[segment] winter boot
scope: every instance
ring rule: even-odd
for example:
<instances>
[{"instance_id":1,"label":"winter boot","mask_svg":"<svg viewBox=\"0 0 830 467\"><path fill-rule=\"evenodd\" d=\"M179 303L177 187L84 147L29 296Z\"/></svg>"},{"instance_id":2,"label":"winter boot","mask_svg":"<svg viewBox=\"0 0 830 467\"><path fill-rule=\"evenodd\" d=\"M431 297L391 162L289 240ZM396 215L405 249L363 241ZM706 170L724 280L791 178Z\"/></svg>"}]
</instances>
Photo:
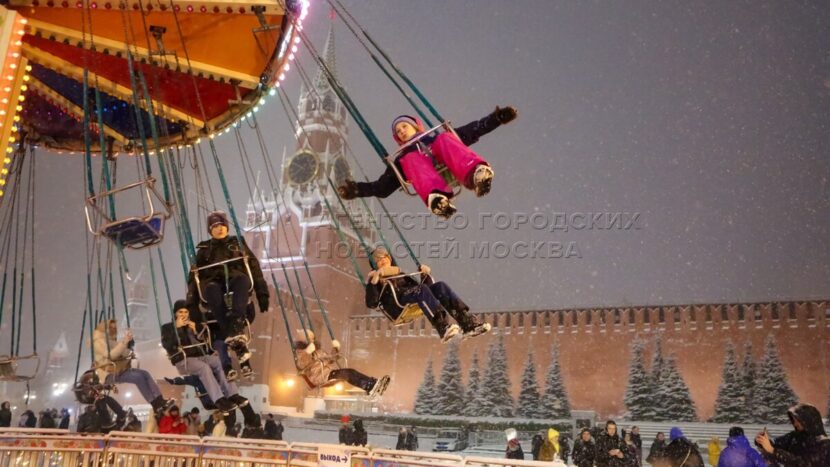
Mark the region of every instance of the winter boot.
<instances>
[{"instance_id":1,"label":"winter boot","mask_svg":"<svg viewBox=\"0 0 830 467\"><path fill-rule=\"evenodd\" d=\"M460 328L457 324L453 324L448 326L441 335L441 339L444 344L450 341L457 335L461 332Z\"/></svg>"},{"instance_id":2,"label":"winter boot","mask_svg":"<svg viewBox=\"0 0 830 467\"><path fill-rule=\"evenodd\" d=\"M254 375L254 372L250 364L250 361L245 361L240 364L241 373L241 377L247 379L252 379Z\"/></svg>"},{"instance_id":3,"label":"winter boot","mask_svg":"<svg viewBox=\"0 0 830 467\"><path fill-rule=\"evenodd\" d=\"M491 327L490 323L484 322L467 331L463 332L463 338L465 339L478 336L486 333L490 331Z\"/></svg>"},{"instance_id":4,"label":"winter boot","mask_svg":"<svg viewBox=\"0 0 830 467\"><path fill-rule=\"evenodd\" d=\"M226 371L226 378L227 382L232 382L237 380L238 379L238 375L236 370L232 368Z\"/></svg>"},{"instance_id":5,"label":"winter boot","mask_svg":"<svg viewBox=\"0 0 830 467\"><path fill-rule=\"evenodd\" d=\"M151 405L157 418L164 416L168 409L175 405L175 400L173 399L166 400L161 396L157 396L154 400L150 402Z\"/></svg>"},{"instance_id":6,"label":"winter boot","mask_svg":"<svg viewBox=\"0 0 830 467\"><path fill-rule=\"evenodd\" d=\"M229 343L229 348L235 352L240 363L241 364L247 362L252 356L252 354L245 343L237 340L230 344Z\"/></svg>"},{"instance_id":7,"label":"winter boot","mask_svg":"<svg viewBox=\"0 0 830 467\"><path fill-rule=\"evenodd\" d=\"M367 391L368 396L371 397L381 396L385 391L387 387L391 380L388 375L384 375L383 377L375 381L370 390Z\"/></svg>"},{"instance_id":8,"label":"winter boot","mask_svg":"<svg viewBox=\"0 0 830 467\"><path fill-rule=\"evenodd\" d=\"M483 164L479 164L476 169L473 176L474 188L477 197L481 197L490 192L493 178L494 176L494 171L488 166Z\"/></svg>"},{"instance_id":9,"label":"winter boot","mask_svg":"<svg viewBox=\"0 0 830 467\"><path fill-rule=\"evenodd\" d=\"M239 408L242 413L245 425L248 426L260 424L261 427L261 421L259 417L250 405L246 405Z\"/></svg>"},{"instance_id":10,"label":"winter boot","mask_svg":"<svg viewBox=\"0 0 830 467\"><path fill-rule=\"evenodd\" d=\"M242 319L233 319L231 322L227 331L228 337L225 338L225 343L232 347L236 343L241 343L246 345L250 340L246 331L246 322Z\"/></svg>"},{"instance_id":11,"label":"winter boot","mask_svg":"<svg viewBox=\"0 0 830 467\"><path fill-rule=\"evenodd\" d=\"M239 394L235 394L228 397L228 400L237 405L237 407L241 409L244 407L248 406L250 403L248 399L243 396Z\"/></svg>"},{"instance_id":12,"label":"winter boot","mask_svg":"<svg viewBox=\"0 0 830 467\"><path fill-rule=\"evenodd\" d=\"M433 214L446 219L450 218L457 210L448 197L440 193L431 193L428 197L428 204Z\"/></svg>"},{"instance_id":13,"label":"winter boot","mask_svg":"<svg viewBox=\"0 0 830 467\"><path fill-rule=\"evenodd\" d=\"M223 415L227 416L228 415L237 409L238 405L227 398L223 397L216 400L215 403L217 410L221 411Z\"/></svg>"}]
</instances>

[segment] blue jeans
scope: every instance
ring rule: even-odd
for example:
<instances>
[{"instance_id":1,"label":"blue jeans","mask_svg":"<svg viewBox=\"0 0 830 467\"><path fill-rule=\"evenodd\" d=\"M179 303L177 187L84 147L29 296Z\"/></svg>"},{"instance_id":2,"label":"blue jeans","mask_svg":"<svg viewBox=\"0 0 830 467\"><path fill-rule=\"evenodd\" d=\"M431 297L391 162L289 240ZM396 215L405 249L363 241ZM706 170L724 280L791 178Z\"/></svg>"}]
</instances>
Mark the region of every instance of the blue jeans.
<instances>
[{"instance_id":1,"label":"blue jeans","mask_svg":"<svg viewBox=\"0 0 830 467\"><path fill-rule=\"evenodd\" d=\"M214 402L223 397L230 396L238 393L236 385L227 381L221 364L218 357L214 355L199 357L189 357L175 364L176 367L180 374L185 375L193 375L198 377L210 399Z\"/></svg>"},{"instance_id":2,"label":"blue jeans","mask_svg":"<svg viewBox=\"0 0 830 467\"><path fill-rule=\"evenodd\" d=\"M203 292L204 298L218 325L229 336L233 336L242 329L240 323L244 322L249 296L250 281L247 276L237 276L229 279L227 290L224 282L219 282L211 281L203 284ZM233 293L231 310L229 311L224 300L224 295L227 291Z\"/></svg>"},{"instance_id":3,"label":"blue jeans","mask_svg":"<svg viewBox=\"0 0 830 467\"><path fill-rule=\"evenodd\" d=\"M430 285L424 284L409 291L399 298L399 302L404 305L411 303L417 303L421 308L424 314L439 334L442 335L447 326L447 312L455 319L464 332L470 331L481 323L479 319L469 313L469 308L452 290L448 285L442 282L436 282Z\"/></svg>"},{"instance_id":4,"label":"blue jeans","mask_svg":"<svg viewBox=\"0 0 830 467\"><path fill-rule=\"evenodd\" d=\"M162 395L159 387L151 375L146 370L135 368L130 368L117 375L110 374L107 378L107 383L130 383L135 385L145 400L150 403Z\"/></svg>"}]
</instances>

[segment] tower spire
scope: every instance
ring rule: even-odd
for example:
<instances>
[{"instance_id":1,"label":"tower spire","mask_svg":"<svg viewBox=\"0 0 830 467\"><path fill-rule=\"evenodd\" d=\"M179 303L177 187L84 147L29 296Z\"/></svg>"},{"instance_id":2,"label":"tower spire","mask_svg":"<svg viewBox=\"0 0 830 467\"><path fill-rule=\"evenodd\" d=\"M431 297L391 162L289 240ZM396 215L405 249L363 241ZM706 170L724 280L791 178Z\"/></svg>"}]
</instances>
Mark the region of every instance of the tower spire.
<instances>
[{"instance_id":1,"label":"tower spire","mask_svg":"<svg viewBox=\"0 0 830 467\"><path fill-rule=\"evenodd\" d=\"M334 40L334 24L335 14L333 8L330 13L330 26L326 42L324 47L323 56L324 62L334 77L337 77L335 41ZM319 69L315 81L315 86L319 89L329 86L322 69Z\"/></svg>"}]
</instances>

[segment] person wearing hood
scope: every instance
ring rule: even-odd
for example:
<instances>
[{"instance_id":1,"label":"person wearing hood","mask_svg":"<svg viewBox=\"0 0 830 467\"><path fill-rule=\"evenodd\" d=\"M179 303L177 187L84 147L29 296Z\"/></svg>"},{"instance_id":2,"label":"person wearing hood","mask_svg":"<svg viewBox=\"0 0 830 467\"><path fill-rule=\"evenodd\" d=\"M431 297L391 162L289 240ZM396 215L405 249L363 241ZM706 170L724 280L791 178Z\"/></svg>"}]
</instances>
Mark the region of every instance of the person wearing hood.
<instances>
[{"instance_id":1,"label":"person wearing hood","mask_svg":"<svg viewBox=\"0 0 830 467\"><path fill-rule=\"evenodd\" d=\"M774 440L770 439L768 432L764 430L755 437L755 444L760 447L764 458L771 464L777 463L785 467L793 466L802 467L830 466L830 439L826 434L820 412L813 406L806 404L799 404L789 409L787 413L794 430Z\"/></svg>"},{"instance_id":2,"label":"person wearing hood","mask_svg":"<svg viewBox=\"0 0 830 467\"><path fill-rule=\"evenodd\" d=\"M57 425L51 412L49 409L42 411L40 415L39 428L52 429L57 428Z\"/></svg>"},{"instance_id":3,"label":"person wearing hood","mask_svg":"<svg viewBox=\"0 0 830 467\"><path fill-rule=\"evenodd\" d=\"M517 438L512 438L508 441L505 453L505 458L509 459L524 460L524 454L520 443Z\"/></svg>"},{"instance_id":4,"label":"person wearing hood","mask_svg":"<svg viewBox=\"0 0 830 467\"><path fill-rule=\"evenodd\" d=\"M580 437L575 442L572 454L572 458L573 464L577 467L593 467L596 451L596 447L592 439L590 431L588 428L583 428L580 433Z\"/></svg>"},{"instance_id":5,"label":"person wearing hood","mask_svg":"<svg viewBox=\"0 0 830 467\"><path fill-rule=\"evenodd\" d=\"M366 446L368 442L368 434L363 425L363 420L359 419L353 422L353 430L352 445L357 446Z\"/></svg>"},{"instance_id":6,"label":"person wearing hood","mask_svg":"<svg viewBox=\"0 0 830 467\"><path fill-rule=\"evenodd\" d=\"M442 163L462 186L475 191L477 196L483 196L490 191L494 173L487 162L468 147L478 141L480 137L513 120L518 115L514 107L496 107L495 111L483 118L455 129L455 133L445 132L435 135L424 135L425 129L423 124L418 118L403 114L392 121L393 138L402 147L393 162L403 178L411 183L415 191L427 207L436 215L449 219L457 210L452 204L453 190L437 170L435 164ZM373 182L355 182L349 179L337 189L343 199L374 196L384 199L401 187L394 169L390 165L379 179Z\"/></svg>"},{"instance_id":7,"label":"person wearing hood","mask_svg":"<svg viewBox=\"0 0 830 467\"><path fill-rule=\"evenodd\" d=\"M697 446L686 438L681 429L677 427L673 427L670 431L670 441L663 450L663 456L651 463L655 467L704 467L704 461Z\"/></svg>"},{"instance_id":8,"label":"person wearing hood","mask_svg":"<svg viewBox=\"0 0 830 467\"><path fill-rule=\"evenodd\" d=\"M720 467L767 467L766 463L758 452L750 446L748 439L744 436L744 430L738 426L730 428L726 446L721 452L717 464L711 464Z\"/></svg>"},{"instance_id":9,"label":"person wearing hood","mask_svg":"<svg viewBox=\"0 0 830 467\"><path fill-rule=\"evenodd\" d=\"M721 454L721 450L720 439L716 436L711 438L707 446L707 450L709 462L710 465L715 466L718 464L719 458Z\"/></svg>"},{"instance_id":10,"label":"person wearing hood","mask_svg":"<svg viewBox=\"0 0 830 467\"><path fill-rule=\"evenodd\" d=\"M398 304L405 306L412 303L417 303L444 343L448 342L460 332L466 337L473 337L488 332L492 326L469 311L469 306L444 282L434 282L430 275L431 269L425 265L420 266L421 281L417 281L408 275L404 275L386 248L379 246L371 253L376 269L367 274L367 282L365 290L365 303L368 308L382 308L387 317L393 321L399 317L403 310ZM447 317L448 312L458 324L449 324Z\"/></svg>"},{"instance_id":11,"label":"person wearing hood","mask_svg":"<svg viewBox=\"0 0 830 467\"><path fill-rule=\"evenodd\" d=\"M531 440L532 446L532 452L531 450L533 460L540 460L540 454L541 448L544 443L544 436L540 433L535 433Z\"/></svg>"},{"instance_id":12,"label":"person wearing hood","mask_svg":"<svg viewBox=\"0 0 830 467\"><path fill-rule=\"evenodd\" d=\"M298 330L299 336L295 344L298 374L304 378L311 387L323 387L338 381L344 381L353 386L362 389L369 396L379 396L384 393L390 381L390 377L386 374L379 379L364 374L357 370L350 368L338 368L338 362L340 355L340 343L336 339L332 340L332 351L328 352L324 350L312 331Z\"/></svg>"},{"instance_id":13,"label":"person wearing hood","mask_svg":"<svg viewBox=\"0 0 830 467\"><path fill-rule=\"evenodd\" d=\"M538 458L539 461L548 462L564 462L563 453L563 447L560 443L560 434L555 428L548 428L547 436L543 441L539 451Z\"/></svg>"},{"instance_id":14,"label":"person wearing hood","mask_svg":"<svg viewBox=\"0 0 830 467\"><path fill-rule=\"evenodd\" d=\"M626 445L627 449L626 458L626 462L629 467L639 467L640 465L636 445L633 440L631 432L623 430L623 439Z\"/></svg>"},{"instance_id":15,"label":"person wearing hood","mask_svg":"<svg viewBox=\"0 0 830 467\"><path fill-rule=\"evenodd\" d=\"M626 459L628 450L626 444L617 432L617 424L612 420L608 420L605 425L605 429L602 434L598 437L596 444L596 455L595 462L598 467L625 467L627 463Z\"/></svg>"},{"instance_id":16,"label":"person wearing hood","mask_svg":"<svg viewBox=\"0 0 830 467\"><path fill-rule=\"evenodd\" d=\"M9 401L4 401L0 407L0 427L11 427L12 414Z\"/></svg>"},{"instance_id":17,"label":"person wearing hood","mask_svg":"<svg viewBox=\"0 0 830 467\"><path fill-rule=\"evenodd\" d=\"M270 294L256 255L250 250L243 237L229 235L229 219L223 211L212 211L207 217L207 229L211 238L199 243L196 248L196 258L188 282L188 304L190 309L195 309L202 298L216 320L227 344L235 352L240 363L247 362L252 355L248 348L249 337L245 331L248 314L249 291L253 289L261 313L265 313L269 310ZM233 260L238 258L246 258L246 260ZM253 372L247 366L246 371ZM198 273L198 285L196 281Z\"/></svg>"}]
</instances>

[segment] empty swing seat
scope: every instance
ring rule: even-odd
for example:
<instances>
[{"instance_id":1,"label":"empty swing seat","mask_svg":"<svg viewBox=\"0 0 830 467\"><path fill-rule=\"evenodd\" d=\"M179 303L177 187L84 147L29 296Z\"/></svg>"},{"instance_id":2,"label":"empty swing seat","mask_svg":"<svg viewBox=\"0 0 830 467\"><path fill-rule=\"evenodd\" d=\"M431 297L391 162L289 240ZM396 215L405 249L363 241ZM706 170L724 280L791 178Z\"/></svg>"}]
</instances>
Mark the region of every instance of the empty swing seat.
<instances>
[{"instance_id":1,"label":"empty swing seat","mask_svg":"<svg viewBox=\"0 0 830 467\"><path fill-rule=\"evenodd\" d=\"M33 354L34 355L22 356L10 356L6 355L0 356L0 381L17 382L24 382L32 380L37 375L40 365L40 361L37 355ZM30 375L22 375L17 372L19 360L31 360L36 359L36 366Z\"/></svg>"},{"instance_id":2,"label":"empty swing seat","mask_svg":"<svg viewBox=\"0 0 830 467\"><path fill-rule=\"evenodd\" d=\"M156 216L148 219L136 217L130 218L112 223L104 227L103 232L106 237L124 247L138 249L153 245L162 241L163 237L163 216Z\"/></svg>"}]
</instances>

